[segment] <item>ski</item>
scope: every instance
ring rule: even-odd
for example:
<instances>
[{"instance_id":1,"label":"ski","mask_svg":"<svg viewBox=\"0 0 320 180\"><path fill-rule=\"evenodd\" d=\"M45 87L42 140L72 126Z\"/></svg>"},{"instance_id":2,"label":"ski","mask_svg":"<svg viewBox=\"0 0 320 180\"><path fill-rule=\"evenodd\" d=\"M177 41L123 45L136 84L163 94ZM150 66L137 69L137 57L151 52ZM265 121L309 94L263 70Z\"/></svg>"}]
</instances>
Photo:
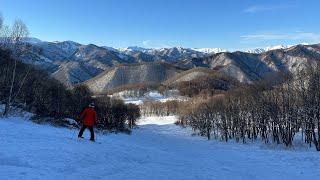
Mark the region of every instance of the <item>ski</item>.
<instances>
[{"instance_id":1,"label":"ski","mask_svg":"<svg viewBox=\"0 0 320 180\"><path fill-rule=\"evenodd\" d=\"M71 139L80 140L84 140L88 141L99 144L103 144L101 142L95 141L91 141L88 139L81 137L83 138L69 138Z\"/></svg>"},{"instance_id":2,"label":"ski","mask_svg":"<svg viewBox=\"0 0 320 180\"><path fill-rule=\"evenodd\" d=\"M83 138L78 138L79 140L83 140L81 139L88 141L99 144L103 144L100 142L96 141L92 141L88 139L81 137Z\"/></svg>"}]
</instances>

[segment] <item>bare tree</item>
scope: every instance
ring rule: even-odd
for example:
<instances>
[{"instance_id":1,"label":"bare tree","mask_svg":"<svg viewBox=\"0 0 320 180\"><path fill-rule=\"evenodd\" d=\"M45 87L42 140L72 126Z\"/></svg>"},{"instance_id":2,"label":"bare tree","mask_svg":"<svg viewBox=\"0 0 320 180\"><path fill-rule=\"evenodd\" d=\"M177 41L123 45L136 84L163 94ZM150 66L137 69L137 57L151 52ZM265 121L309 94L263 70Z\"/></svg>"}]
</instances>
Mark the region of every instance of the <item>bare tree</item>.
<instances>
[{"instance_id":1,"label":"bare tree","mask_svg":"<svg viewBox=\"0 0 320 180\"><path fill-rule=\"evenodd\" d=\"M311 67L307 68L295 77L290 75L280 74L276 76L279 83L270 84L262 82L225 93L221 95L221 99L195 96L188 102L184 105L180 106L178 113L180 117L177 124L184 126L188 125L201 136L207 136L209 141L212 131L215 137L220 136L224 141L235 138L238 142L241 138L244 144L248 138L253 141L260 137L265 143L269 143L269 139L278 144L283 144L286 146L292 146L295 134L302 130L305 136L305 142L310 144L310 148L313 143L317 151L320 151L320 77L320 66L316 64Z\"/></svg>"},{"instance_id":2,"label":"bare tree","mask_svg":"<svg viewBox=\"0 0 320 180\"><path fill-rule=\"evenodd\" d=\"M3 49L7 49L11 51L14 59L14 65L13 67L11 81L10 86L10 90L3 115L7 115L10 106L12 105L13 89L15 83L17 62L19 59L21 55L21 51L19 49L20 44L24 38L28 36L29 32L27 27L24 23L24 22L18 19L16 20L11 28L5 25L3 25L3 18L4 17L0 16L0 34L2 37L2 41L1 39L0 45ZM22 87L23 82L20 82ZM28 72L26 75L27 76Z\"/></svg>"}]
</instances>

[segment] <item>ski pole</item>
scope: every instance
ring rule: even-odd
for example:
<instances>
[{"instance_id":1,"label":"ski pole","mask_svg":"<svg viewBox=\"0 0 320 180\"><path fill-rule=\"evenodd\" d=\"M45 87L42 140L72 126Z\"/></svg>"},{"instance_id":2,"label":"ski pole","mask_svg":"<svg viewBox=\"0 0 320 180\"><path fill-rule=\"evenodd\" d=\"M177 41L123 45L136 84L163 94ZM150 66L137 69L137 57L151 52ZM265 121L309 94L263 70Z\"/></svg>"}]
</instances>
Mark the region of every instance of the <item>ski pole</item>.
<instances>
[{"instance_id":1,"label":"ski pole","mask_svg":"<svg viewBox=\"0 0 320 180\"><path fill-rule=\"evenodd\" d=\"M73 134L71 139L73 139L76 129L73 131ZM77 125L79 129L79 124L77 124ZM75 122L76 122L76 121L75 120Z\"/></svg>"}]
</instances>

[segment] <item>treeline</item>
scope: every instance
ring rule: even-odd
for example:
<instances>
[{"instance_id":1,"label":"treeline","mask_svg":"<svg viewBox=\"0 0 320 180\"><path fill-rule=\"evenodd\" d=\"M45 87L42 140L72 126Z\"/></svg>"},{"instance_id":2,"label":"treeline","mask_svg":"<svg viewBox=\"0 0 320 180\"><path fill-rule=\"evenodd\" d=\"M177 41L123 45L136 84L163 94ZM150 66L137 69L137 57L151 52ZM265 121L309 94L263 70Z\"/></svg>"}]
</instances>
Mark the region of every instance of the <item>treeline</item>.
<instances>
[{"instance_id":1,"label":"treeline","mask_svg":"<svg viewBox=\"0 0 320 180\"><path fill-rule=\"evenodd\" d=\"M311 146L313 143L317 150L320 151L320 75L320 68L317 66L300 72L297 76L286 75L280 74L257 83L221 94L212 96L194 98L180 107L179 114L180 118L177 123L183 126L191 126L194 131L198 132L200 136L205 136L209 139L214 138L216 139L221 138L227 142L230 139L234 139L238 142L246 143L248 140L252 141L261 139L266 143L272 142L280 144L281 143L291 147L295 134L302 130L303 136L303 140Z\"/></svg>"},{"instance_id":2,"label":"treeline","mask_svg":"<svg viewBox=\"0 0 320 180\"><path fill-rule=\"evenodd\" d=\"M140 110L139 106L132 104L123 104L125 103L121 100L117 99L112 99L106 96L100 96L95 99L96 104L96 108L99 123L100 123L98 127L102 129L107 129L113 132L123 132L130 133L132 128L136 127L136 123L137 119L141 116L140 114Z\"/></svg>"},{"instance_id":3,"label":"treeline","mask_svg":"<svg viewBox=\"0 0 320 180\"><path fill-rule=\"evenodd\" d=\"M87 87L83 85L77 85L73 87L67 87L44 72L36 69L32 65L28 65L14 59L11 51L0 49L0 101L5 104L8 104L10 94L12 95L9 106L17 106L33 113L36 114L36 118L51 117L57 119L70 118L77 119L85 107L87 107L90 102L95 102L97 106L98 119L101 123L100 127L104 129L115 131L130 132L130 129L134 127L136 119L140 116L139 107L132 105L127 105L119 100L113 100L106 96L100 96L95 99ZM10 108L6 108L4 114L9 113ZM15 75L13 77L13 71L15 71Z\"/></svg>"},{"instance_id":4,"label":"treeline","mask_svg":"<svg viewBox=\"0 0 320 180\"><path fill-rule=\"evenodd\" d=\"M227 91L231 89L234 89L239 86L239 82L232 78L225 75L221 75L217 73L208 73L210 74L200 76L190 81L184 81L180 82L175 85L179 92L184 96L192 97L205 93L210 95L219 94L219 93Z\"/></svg>"},{"instance_id":5,"label":"treeline","mask_svg":"<svg viewBox=\"0 0 320 180\"><path fill-rule=\"evenodd\" d=\"M140 105L141 113L143 116L150 116L154 115L159 116L163 116L176 115L178 111L178 109L180 102L176 100L171 100L164 102L162 102L154 100L147 99L142 103L144 104Z\"/></svg>"}]
</instances>

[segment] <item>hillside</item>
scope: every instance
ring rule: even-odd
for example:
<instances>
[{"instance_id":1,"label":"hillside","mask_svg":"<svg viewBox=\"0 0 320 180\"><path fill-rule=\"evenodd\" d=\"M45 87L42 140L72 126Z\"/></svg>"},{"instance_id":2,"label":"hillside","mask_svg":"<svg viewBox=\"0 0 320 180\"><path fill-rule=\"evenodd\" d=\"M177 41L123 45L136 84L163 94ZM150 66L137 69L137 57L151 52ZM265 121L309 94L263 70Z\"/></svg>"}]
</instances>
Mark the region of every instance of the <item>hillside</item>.
<instances>
[{"instance_id":1,"label":"hillside","mask_svg":"<svg viewBox=\"0 0 320 180\"><path fill-rule=\"evenodd\" d=\"M311 66L320 61L320 47L319 43L314 45L301 45L293 46L287 49L279 49L273 50L259 54L255 54L242 52L233 52L235 53L225 52L219 53L206 58L196 58L180 62L176 64L177 67L190 69L194 67L205 67L216 70L221 73L235 78L241 82L251 82L255 80L258 80L271 73L280 72L291 73L295 74L306 67Z\"/></svg>"},{"instance_id":2,"label":"hillside","mask_svg":"<svg viewBox=\"0 0 320 180\"><path fill-rule=\"evenodd\" d=\"M166 74L165 78L159 78L163 76L163 71L157 63L148 63L148 68L145 67L145 63L132 66L119 66L120 68L112 68L106 71L96 78L88 81L86 83L94 92L101 92L107 89L110 89L124 85L138 83L159 83L170 84L175 82L188 81L194 79L199 76L213 72L228 76L237 80L240 82L249 83L259 80L268 75L273 73L280 72L296 74L302 69L312 65L320 60L320 45L299 45L297 46L293 46L287 49L278 49L259 54L240 52L236 52L232 53L228 52L217 53L207 58L195 58L175 63L169 67L173 68L173 66L177 67L180 70L173 73L164 73Z\"/></svg>"},{"instance_id":3,"label":"hillside","mask_svg":"<svg viewBox=\"0 0 320 180\"><path fill-rule=\"evenodd\" d=\"M116 66L110 69L105 71L98 76L94 78L84 82L92 91L96 93L100 93L120 86L129 84L150 83L161 83L183 71L167 63L140 63L142 64L128 65L122 65Z\"/></svg>"},{"instance_id":4,"label":"hillside","mask_svg":"<svg viewBox=\"0 0 320 180\"><path fill-rule=\"evenodd\" d=\"M215 72L216 71L209 69L211 68L201 67L196 67L189 70L187 70L176 75L164 82L165 85L169 85L177 83L184 81L190 81L195 79L200 76L207 75Z\"/></svg>"},{"instance_id":5,"label":"hillside","mask_svg":"<svg viewBox=\"0 0 320 180\"><path fill-rule=\"evenodd\" d=\"M124 55L120 57L119 53L91 44L87 45L82 45L74 42L68 41L63 42L41 42L30 44L26 43L21 47L22 53L21 59L25 62L33 64L39 68L44 70L53 75L57 79L67 84L72 84L82 82L88 79L92 78L108 68L115 65L125 63L134 63L133 59Z\"/></svg>"},{"instance_id":6,"label":"hillside","mask_svg":"<svg viewBox=\"0 0 320 180\"><path fill-rule=\"evenodd\" d=\"M176 47L170 48L148 49L139 47L130 47L121 49L117 49L109 47L100 47L93 44L85 45L70 41L58 42L47 42L31 40L21 47L22 53L21 59L27 63L31 63L44 70L60 81L66 84L74 84L84 82L117 65L159 62L166 62L187 70L196 67L206 67L235 78L241 82L251 82L262 78L268 74L276 72L286 72L295 73L318 60L319 62L320 51L319 44L311 45L283 46L268 47L262 50L254 50L246 52L226 52L225 50L214 48L205 48L201 49ZM126 80L118 84L125 84ZM157 83L160 81L155 81L151 83Z\"/></svg>"}]
</instances>

